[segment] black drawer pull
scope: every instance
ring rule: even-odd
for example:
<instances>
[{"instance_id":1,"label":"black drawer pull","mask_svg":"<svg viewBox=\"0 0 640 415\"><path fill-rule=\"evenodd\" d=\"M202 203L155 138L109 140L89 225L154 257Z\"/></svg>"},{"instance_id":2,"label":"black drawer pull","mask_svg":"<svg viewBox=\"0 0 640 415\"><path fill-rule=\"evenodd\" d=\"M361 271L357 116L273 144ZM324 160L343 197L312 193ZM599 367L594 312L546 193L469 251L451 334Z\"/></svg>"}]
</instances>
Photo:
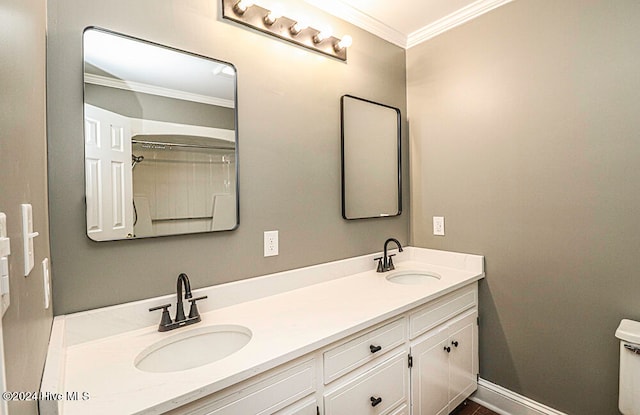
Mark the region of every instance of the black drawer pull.
<instances>
[{"instance_id":1,"label":"black drawer pull","mask_svg":"<svg viewBox=\"0 0 640 415\"><path fill-rule=\"evenodd\" d=\"M453 345L457 348L459 344L458 341L452 341L452 345Z\"/></svg>"},{"instance_id":2,"label":"black drawer pull","mask_svg":"<svg viewBox=\"0 0 640 415\"><path fill-rule=\"evenodd\" d=\"M628 344L624 344L624 347L628 350L636 354L640 354L640 347L635 346Z\"/></svg>"},{"instance_id":3,"label":"black drawer pull","mask_svg":"<svg viewBox=\"0 0 640 415\"><path fill-rule=\"evenodd\" d=\"M382 348L382 346L378 346L370 345L370 349L371 353L375 353L381 350Z\"/></svg>"},{"instance_id":4,"label":"black drawer pull","mask_svg":"<svg viewBox=\"0 0 640 415\"><path fill-rule=\"evenodd\" d=\"M382 398L380 397L376 398L372 396L370 399L371 401L371 406L374 407L381 403L382 402Z\"/></svg>"},{"instance_id":5,"label":"black drawer pull","mask_svg":"<svg viewBox=\"0 0 640 415\"><path fill-rule=\"evenodd\" d=\"M450 353L451 349L450 347L446 346L444 346L444 351L447 351L445 352Z\"/></svg>"}]
</instances>

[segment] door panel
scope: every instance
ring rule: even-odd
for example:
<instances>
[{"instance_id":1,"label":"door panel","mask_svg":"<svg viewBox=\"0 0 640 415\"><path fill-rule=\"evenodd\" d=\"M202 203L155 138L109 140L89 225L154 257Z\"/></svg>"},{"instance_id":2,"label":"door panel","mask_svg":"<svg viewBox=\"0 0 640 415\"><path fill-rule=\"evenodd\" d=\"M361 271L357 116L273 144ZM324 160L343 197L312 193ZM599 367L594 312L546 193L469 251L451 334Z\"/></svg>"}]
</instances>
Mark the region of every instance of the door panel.
<instances>
[{"instance_id":1,"label":"door panel","mask_svg":"<svg viewBox=\"0 0 640 415\"><path fill-rule=\"evenodd\" d=\"M449 354L446 350L448 339L448 331L445 327L436 330L425 337L419 339L411 349L411 354L413 358L413 364L411 376L412 410L413 415L442 415L448 413L449 393Z\"/></svg>"},{"instance_id":2,"label":"door panel","mask_svg":"<svg viewBox=\"0 0 640 415\"><path fill-rule=\"evenodd\" d=\"M458 405L477 388L477 368L475 352L477 348L477 312L472 312L450 326L450 345L451 349L449 365L450 369L450 411Z\"/></svg>"},{"instance_id":3,"label":"door panel","mask_svg":"<svg viewBox=\"0 0 640 415\"><path fill-rule=\"evenodd\" d=\"M86 189L87 231L92 240L107 240L127 238L133 231L133 202L131 156L131 131L128 118L87 104L85 108L85 151L86 175L85 179Z\"/></svg>"}]
</instances>

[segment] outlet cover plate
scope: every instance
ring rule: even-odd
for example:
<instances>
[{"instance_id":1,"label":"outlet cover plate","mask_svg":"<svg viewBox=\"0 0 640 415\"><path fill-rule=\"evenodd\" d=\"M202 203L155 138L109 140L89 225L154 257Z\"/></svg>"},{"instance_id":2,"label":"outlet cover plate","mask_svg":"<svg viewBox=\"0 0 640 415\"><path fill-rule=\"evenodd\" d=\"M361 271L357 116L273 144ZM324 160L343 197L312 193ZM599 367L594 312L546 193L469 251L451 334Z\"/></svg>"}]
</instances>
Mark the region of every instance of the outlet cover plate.
<instances>
[{"instance_id":1,"label":"outlet cover plate","mask_svg":"<svg viewBox=\"0 0 640 415\"><path fill-rule=\"evenodd\" d=\"M434 216L433 219L433 234L437 236L444 236L445 234L444 217L440 216Z\"/></svg>"},{"instance_id":2,"label":"outlet cover plate","mask_svg":"<svg viewBox=\"0 0 640 415\"><path fill-rule=\"evenodd\" d=\"M264 231L264 257L275 256L279 255L278 232L277 230L275 231Z\"/></svg>"}]
</instances>

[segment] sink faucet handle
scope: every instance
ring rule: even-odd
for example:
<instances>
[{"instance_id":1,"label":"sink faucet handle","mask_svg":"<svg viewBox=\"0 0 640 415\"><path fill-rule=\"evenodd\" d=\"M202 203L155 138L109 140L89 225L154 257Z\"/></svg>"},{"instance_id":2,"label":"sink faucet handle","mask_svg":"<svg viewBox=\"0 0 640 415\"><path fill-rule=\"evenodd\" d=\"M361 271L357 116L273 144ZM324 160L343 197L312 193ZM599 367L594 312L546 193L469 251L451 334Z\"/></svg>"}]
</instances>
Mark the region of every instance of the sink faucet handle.
<instances>
[{"instance_id":1,"label":"sink faucet handle","mask_svg":"<svg viewBox=\"0 0 640 415\"><path fill-rule=\"evenodd\" d=\"M170 317L168 309L171 305L172 304L167 304L159 306L150 308L149 310L150 312L162 309L162 315L160 324L160 328L168 325L172 323L171 317Z\"/></svg>"},{"instance_id":2,"label":"sink faucet handle","mask_svg":"<svg viewBox=\"0 0 640 415\"><path fill-rule=\"evenodd\" d=\"M377 268L377 272L384 272L383 259L383 257L378 257L373 259L375 260L373 261L378 261Z\"/></svg>"},{"instance_id":3,"label":"sink faucet handle","mask_svg":"<svg viewBox=\"0 0 640 415\"><path fill-rule=\"evenodd\" d=\"M200 319L200 315L198 311L196 302L200 300L202 300L208 298L207 296L200 296L202 297L192 298L194 299L189 299L190 304L191 302L190 310L188 318L190 319L195 318Z\"/></svg>"}]
</instances>

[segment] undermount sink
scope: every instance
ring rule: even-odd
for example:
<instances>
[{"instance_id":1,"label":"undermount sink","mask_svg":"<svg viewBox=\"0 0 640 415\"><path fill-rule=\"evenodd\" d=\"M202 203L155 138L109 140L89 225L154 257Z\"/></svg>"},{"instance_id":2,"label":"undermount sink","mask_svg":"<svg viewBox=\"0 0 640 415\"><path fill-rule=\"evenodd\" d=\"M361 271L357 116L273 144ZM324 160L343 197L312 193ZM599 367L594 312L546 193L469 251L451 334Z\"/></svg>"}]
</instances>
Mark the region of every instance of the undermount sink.
<instances>
[{"instance_id":1,"label":"undermount sink","mask_svg":"<svg viewBox=\"0 0 640 415\"><path fill-rule=\"evenodd\" d=\"M153 344L141 352L134 360L135 367L146 372L168 372L181 371L198 367L220 360L240 350L250 341L252 334L248 328L235 325L217 325L203 327L174 335Z\"/></svg>"},{"instance_id":2,"label":"undermount sink","mask_svg":"<svg viewBox=\"0 0 640 415\"><path fill-rule=\"evenodd\" d=\"M397 284L409 285L413 285L422 284L427 282L441 279L441 276L438 274L433 272L410 270L401 271L395 272L387 276L386 278L389 282Z\"/></svg>"}]
</instances>

